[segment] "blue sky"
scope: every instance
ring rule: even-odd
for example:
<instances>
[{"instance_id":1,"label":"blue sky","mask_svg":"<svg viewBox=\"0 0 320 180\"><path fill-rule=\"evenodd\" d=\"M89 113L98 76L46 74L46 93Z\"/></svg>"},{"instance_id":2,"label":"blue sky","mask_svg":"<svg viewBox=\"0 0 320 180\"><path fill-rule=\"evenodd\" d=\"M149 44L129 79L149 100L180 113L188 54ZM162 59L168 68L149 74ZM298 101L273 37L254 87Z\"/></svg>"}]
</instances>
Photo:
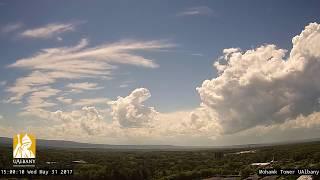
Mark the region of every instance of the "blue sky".
<instances>
[{"instance_id":1,"label":"blue sky","mask_svg":"<svg viewBox=\"0 0 320 180\"><path fill-rule=\"evenodd\" d=\"M223 54L223 50L227 48L239 48L244 51L258 47L265 44L275 44L278 48L292 49L292 38L300 33L310 22L319 22L320 16L320 2L315 0L305 1L252 1L247 0L239 1L208 1L204 0L198 1L189 0L183 1L172 1L168 0L158 1L141 0L137 1L104 1L100 0L88 1L81 0L59 1L33 1L24 2L13 0L0 0L0 59L1 74L0 79L3 83L0 87L2 103L0 105L1 123L15 127L22 122L31 125L37 118L44 119L33 114L23 117L18 115L26 105L27 97L22 98L22 103L19 104L4 102L14 95L6 90L15 84L18 78L24 77L34 71L27 67L12 68L8 66L20 60L36 56L42 49L62 47L75 47L83 38L88 41L88 48L96 47L124 41L140 42L159 41L162 47L149 50L142 49L134 50L133 54L148 59L157 64L157 68L142 67L124 63L111 72L110 79L93 78L85 79L59 79L49 86L61 90L71 83L95 82L98 88L81 93L75 93L64 96L66 98L76 99L105 98L114 101L118 96L125 97L138 88L147 88L152 95L145 103L145 107L151 106L161 113L173 113L179 111L191 111L199 106L203 100L196 89L205 80L217 77L217 71L212 64ZM53 32L42 37L23 35L26 31L46 27L51 24L58 25L70 25L72 29ZM60 103L45 109L53 112L58 110L71 111L78 108ZM58 95L47 97L52 102ZM103 108L102 104L96 105ZM113 116L109 114L105 117Z\"/></svg>"}]
</instances>

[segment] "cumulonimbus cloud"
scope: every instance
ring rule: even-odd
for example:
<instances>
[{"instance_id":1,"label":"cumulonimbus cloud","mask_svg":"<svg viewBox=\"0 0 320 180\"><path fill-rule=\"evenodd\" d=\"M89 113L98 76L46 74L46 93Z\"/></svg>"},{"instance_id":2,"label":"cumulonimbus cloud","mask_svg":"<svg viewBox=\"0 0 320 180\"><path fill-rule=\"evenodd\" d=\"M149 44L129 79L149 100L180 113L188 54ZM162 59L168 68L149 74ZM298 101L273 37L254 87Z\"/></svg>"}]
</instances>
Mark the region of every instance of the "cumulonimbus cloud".
<instances>
[{"instance_id":1,"label":"cumulonimbus cloud","mask_svg":"<svg viewBox=\"0 0 320 180\"><path fill-rule=\"evenodd\" d=\"M252 50L243 52L236 48L228 49L224 49L224 55L214 65L218 71L218 77L203 82L201 87L197 88L202 101L202 106L213 112L215 115L214 119L222 126L225 133L233 133L259 125L266 125L282 123L290 119L294 119L300 115L307 115L319 111L320 83L320 25L316 23L310 23L301 34L292 39L293 46L288 57L286 57L286 50L277 48L275 45L264 45Z\"/></svg>"}]
</instances>

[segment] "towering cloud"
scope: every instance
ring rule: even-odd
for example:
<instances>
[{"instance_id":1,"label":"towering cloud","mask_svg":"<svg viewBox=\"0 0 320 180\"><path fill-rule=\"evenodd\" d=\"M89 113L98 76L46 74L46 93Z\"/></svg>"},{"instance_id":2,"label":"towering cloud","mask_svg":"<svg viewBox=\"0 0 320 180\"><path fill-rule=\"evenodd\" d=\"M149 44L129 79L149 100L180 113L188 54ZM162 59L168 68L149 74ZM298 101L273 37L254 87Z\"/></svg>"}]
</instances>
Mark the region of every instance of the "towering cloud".
<instances>
[{"instance_id":1,"label":"towering cloud","mask_svg":"<svg viewBox=\"0 0 320 180\"><path fill-rule=\"evenodd\" d=\"M126 97L120 97L115 101L110 101L108 104L111 106L113 119L119 122L121 126L126 127L142 127L147 126L150 122L154 120L155 116L157 113L153 107L147 107L142 103L145 101L149 98L151 97L151 95L148 89L143 88L139 88L139 89L134 90L131 94Z\"/></svg>"},{"instance_id":2,"label":"towering cloud","mask_svg":"<svg viewBox=\"0 0 320 180\"><path fill-rule=\"evenodd\" d=\"M308 115L319 110L320 86L320 25L316 23L310 23L301 34L293 38L293 48L291 49L289 57L286 57L286 50L277 48L275 45L267 45L261 46L255 49L243 52L235 48L224 50L224 55L214 65L218 71L218 76L211 80L207 80L203 82L201 87L197 88L202 101L202 106L211 111L215 116L214 120L222 126L225 133L233 133L259 125L267 125L281 123L295 118L300 115Z\"/></svg>"},{"instance_id":3,"label":"towering cloud","mask_svg":"<svg viewBox=\"0 0 320 180\"><path fill-rule=\"evenodd\" d=\"M103 117L95 107L84 107L80 110L77 110L69 112L57 111L53 113L52 112L51 118L55 119L56 120L58 125L54 126L56 130L66 134L81 135L94 135L101 134L102 130L105 130L106 124L104 120L103 121Z\"/></svg>"}]
</instances>

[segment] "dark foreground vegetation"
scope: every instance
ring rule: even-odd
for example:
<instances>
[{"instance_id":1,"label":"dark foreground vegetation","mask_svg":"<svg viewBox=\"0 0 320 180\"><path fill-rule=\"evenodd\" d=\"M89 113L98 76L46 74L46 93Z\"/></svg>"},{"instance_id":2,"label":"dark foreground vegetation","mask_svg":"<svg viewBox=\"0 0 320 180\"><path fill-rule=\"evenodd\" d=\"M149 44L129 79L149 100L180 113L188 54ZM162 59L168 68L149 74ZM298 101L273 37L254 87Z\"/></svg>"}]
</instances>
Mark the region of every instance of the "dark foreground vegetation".
<instances>
[{"instance_id":1,"label":"dark foreground vegetation","mask_svg":"<svg viewBox=\"0 0 320 180\"><path fill-rule=\"evenodd\" d=\"M237 178L242 179L247 177L256 173L258 167L251 166L250 163L261 162L267 162L271 161L273 157L276 162L271 165L274 168L309 168L320 169L320 142L311 142L306 143L260 147L235 148L225 149L189 150L170 151L144 150L117 150L95 149L56 149L38 148L37 153L37 167L58 168L74 168L74 175L66 179L131 179L184 179L201 179L215 176L232 175ZM11 147L5 146L0 146L0 168L12 168L12 151ZM255 150L255 153L248 153L236 154L234 153L246 150ZM279 175L278 179L296 179L298 176L290 176L280 177ZM71 162L81 160L80 162Z\"/></svg>"}]
</instances>

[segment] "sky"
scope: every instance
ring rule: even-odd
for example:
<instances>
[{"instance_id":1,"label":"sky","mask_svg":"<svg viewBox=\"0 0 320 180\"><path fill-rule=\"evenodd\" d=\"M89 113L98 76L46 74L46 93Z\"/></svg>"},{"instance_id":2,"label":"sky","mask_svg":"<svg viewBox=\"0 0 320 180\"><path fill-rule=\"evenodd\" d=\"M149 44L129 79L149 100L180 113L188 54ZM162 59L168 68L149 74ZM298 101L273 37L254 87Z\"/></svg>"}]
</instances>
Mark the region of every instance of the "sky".
<instances>
[{"instance_id":1,"label":"sky","mask_svg":"<svg viewBox=\"0 0 320 180\"><path fill-rule=\"evenodd\" d=\"M286 141L315 138L320 138L320 44L320 2L315 0L305 1L256 1L250 0L234 1L228 0L212 1L206 0L156 1L144 0L134 1L124 0L110 1L94 0L90 1L82 0L56 1L51 0L22 2L17 0L0 0L0 136L13 137L15 133L24 132L33 133L37 138L67 140L82 142L114 144L161 144L184 145L209 145L213 146Z\"/></svg>"}]
</instances>

